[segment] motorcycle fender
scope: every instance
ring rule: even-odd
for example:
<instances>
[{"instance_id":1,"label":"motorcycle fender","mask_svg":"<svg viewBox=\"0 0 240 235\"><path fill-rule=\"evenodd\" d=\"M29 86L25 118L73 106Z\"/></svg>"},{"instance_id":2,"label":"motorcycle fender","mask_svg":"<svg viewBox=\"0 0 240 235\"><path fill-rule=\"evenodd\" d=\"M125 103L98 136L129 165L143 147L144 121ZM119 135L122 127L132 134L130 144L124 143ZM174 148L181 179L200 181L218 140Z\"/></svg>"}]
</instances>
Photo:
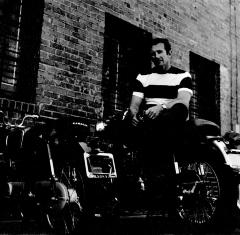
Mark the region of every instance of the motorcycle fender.
<instances>
[{"instance_id":1,"label":"motorcycle fender","mask_svg":"<svg viewBox=\"0 0 240 235\"><path fill-rule=\"evenodd\" d=\"M69 200L69 196L67 188L64 184L60 182L43 181L39 181L35 183L35 189L36 197L39 199L40 203L44 204L50 207L55 210L62 210L65 206L66 204Z\"/></svg>"},{"instance_id":2,"label":"motorcycle fender","mask_svg":"<svg viewBox=\"0 0 240 235\"><path fill-rule=\"evenodd\" d=\"M225 161L225 164L229 166L229 167L233 169L233 172L235 172L237 177L238 188L237 189L238 193L237 206L239 210L240 208L240 173L239 175L240 169L240 150L236 149L228 149L224 142L216 140L214 140L214 144L218 147L224 157Z\"/></svg>"},{"instance_id":3,"label":"motorcycle fender","mask_svg":"<svg viewBox=\"0 0 240 235\"><path fill-rule=\"evenodd\" d=\"M225 164L229 166L233 169L240 170L240 151L238 150L229 150L224 142L219 140L214 140L213 142L215 146L219 149L221 153L224 158L225 162Z\"/></svg>"}]
</instances>

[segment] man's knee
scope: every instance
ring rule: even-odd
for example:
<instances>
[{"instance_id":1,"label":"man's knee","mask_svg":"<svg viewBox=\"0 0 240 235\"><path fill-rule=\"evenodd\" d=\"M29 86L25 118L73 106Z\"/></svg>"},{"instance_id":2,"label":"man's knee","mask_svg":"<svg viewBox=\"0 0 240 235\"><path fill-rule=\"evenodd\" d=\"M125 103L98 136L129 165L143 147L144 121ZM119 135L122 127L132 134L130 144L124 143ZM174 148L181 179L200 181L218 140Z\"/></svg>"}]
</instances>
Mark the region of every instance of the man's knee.
<instances>
[{"instance_id":1,"label":"man's knee","mask_svg":"<svg viewBox=\"0 0 240 235\"><path fill-rule=\"evenodd\" d=\"M179 103L174 105L169 109L160 117L159 116L158 124L162 126L164 130L164 127L168 128L167 129L172 127L174 129L178 127L183 125L187 119L188 115L188 110L186 106L183 104Z\"/></svg>"},{"instance_id":2,"label":"man's knee","mask_svg":"<svg viewBox=\"0 0 240 235\"><path fill-rule=\"evenodd\" d=\"M176 103L178 104L173 105L170 110L170 114L178 120L186 121L185 120L187 119L188 115L188 109L185 105L181 103Z\"/></svg>"}]
</instances>

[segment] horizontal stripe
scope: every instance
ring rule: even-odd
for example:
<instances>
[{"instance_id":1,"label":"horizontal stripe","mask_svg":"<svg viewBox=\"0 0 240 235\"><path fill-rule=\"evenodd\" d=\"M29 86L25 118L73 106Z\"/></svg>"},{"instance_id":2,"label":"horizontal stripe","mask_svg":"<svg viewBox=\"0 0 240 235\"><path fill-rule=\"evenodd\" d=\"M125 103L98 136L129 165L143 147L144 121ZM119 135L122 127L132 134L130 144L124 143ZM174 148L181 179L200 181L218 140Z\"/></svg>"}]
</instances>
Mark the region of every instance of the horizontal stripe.
<instances>
[{"instance_id":1,"label":"horizontal stripe","mask_svg":"<svg viewBox=\"0 0 240 235\"><path fill-rule=\"evenodd\" d=\"M158 98L146 98L146 105L155 105L162 104L166 104L171 101L172 101L172 99L168 99Z\"/></svg>"},{"instance_id":2,"label":"horizontal stripe","mask_svg":"<svg viewBox=\"0 0 240 235\"><path fill-rule=\"evenodd\" d=\"M180 73L167 73L163 74L153 73L146 75L138 75L137 78L136 83L133 94L139 97L146 99L146 104L163 104L168 102L176 98L177 98L179 92L184 91L189 92L191 96L193 94L192 87L191 75L187 72Z\"/></svg>"},{"instance_id":3,"label":"horizontal stripe","mask_svg":"<svg viewBox=\"0 0 240 235\"><path fill-rule=\"evenodd\" d=\"M187 72L179 74L171 74L165 73L167 74L161 74L153 73L149 75L138 75L137 80L138 80L142 83L143 87L146 87L150 85L163 85L174 86L179 85L182 80L187 77L191 77L189 73Z\"/></svg>"},{"instance_id":4,"label":"horizontal stripe","mask_svg":"<svg viewBox=\"0 0 240 235\"><path fill-rule=\"evenodd\" d=\"M144 94L140 92L133 92L133 95L141 98L144 98Z\"/></svg>"},{"instance_id":5,"label":"horizontal stripe","mask_svg":"<svg viewBox=\"0 0 240 235\"><path fill-rule=\"evenodd\" d=\"M172 98L172 99L176 97L177 95L177 90L178 90L176 86L155 86L151 85L147 87L146 86L144 91L145 97L152 98Z\"/></svg>"},{"instance_id":6,"label":"horizontal stripe","mask_svg":"<svg viewBox=\"0 0 240 235\"><path fill-rule=\"evenodd\" d=\"M180 91L184 91L188 92L192 95L193 95L193 91L191 89L187 88L180 88L179 87L178 92Z\"/></svg>"}]
</instances>

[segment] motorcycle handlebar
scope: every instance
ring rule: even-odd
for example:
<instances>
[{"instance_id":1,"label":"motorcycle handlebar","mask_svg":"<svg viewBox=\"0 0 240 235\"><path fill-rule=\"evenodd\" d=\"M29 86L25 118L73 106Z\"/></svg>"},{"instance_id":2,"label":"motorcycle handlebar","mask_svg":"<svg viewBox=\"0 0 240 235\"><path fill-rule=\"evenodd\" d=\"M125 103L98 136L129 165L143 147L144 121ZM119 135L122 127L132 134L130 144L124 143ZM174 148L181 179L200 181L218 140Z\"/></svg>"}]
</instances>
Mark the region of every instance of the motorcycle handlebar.
<instances>
[{"instance_id":1,"label":"motorcycle handlebar","mask_svg":"<svg viewBox=\"0 0 240 235\"><path fill-rule=\"evenodd\" d=\"M34 114L32 115L25 115L21 123L18 125L16 126L23 127L25 122L27 119L31 119L35 121L35 120L39 118L39 116Z\"/></svg>"},{"instance_id":2,"label":"motorcycle handlebar","mask_svg":"<svg viewBox=\"0 0 240 235\"><path fill-rule=\"evenodd\" d=\"M142 111L138 112L136 117L140 122L144 122L147 118L145 111L146 110L140 110ZM132 118L132 116L129 109L127 109L123 114L121 121L122 119L123 121L128 119L129 117Z\"/></svg>"},{"instance_id":3,"label":"motorcycle handlebar","mask_svg":"<svg viewBox=\"0 0 240 235\"><path fill-rule=\"evenodd\" d=\"M35 120L39 118L39 115L34 115L36 114L31 115L27 114L28 115L25 115L20 124L12 124L7 121L6 122L6 118L4 113L1 109L0 112L0 124L1 124L12 127L24 127L24 124L27 119L31 119L35 121Z\"/></svg>"},{"instance_id":4,"label":"motorcycle handlebar","mask_svg":"<svg viewBox=\"0 0 240 235\"><path fill-rule=\"evenodd\" d=\"M136 115L137 119L141 122L144 122L145 121L147 117L145 111L144 111L137 113L137 117Z\"/></svg>"}]
</instances>

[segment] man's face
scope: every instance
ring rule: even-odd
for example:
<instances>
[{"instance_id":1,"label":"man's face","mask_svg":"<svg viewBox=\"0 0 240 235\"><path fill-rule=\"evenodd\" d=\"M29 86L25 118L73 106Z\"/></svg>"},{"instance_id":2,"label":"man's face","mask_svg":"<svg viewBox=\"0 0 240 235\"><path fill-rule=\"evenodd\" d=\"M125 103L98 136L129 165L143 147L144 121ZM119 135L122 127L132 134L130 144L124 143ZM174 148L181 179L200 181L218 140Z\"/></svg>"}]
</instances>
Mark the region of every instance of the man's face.
<instances>
[{"instance_id":1,"label":"man's face","mask_svg":"<svg viewBox=\"0 0 240 235\"><path fill-rule=\"evenodd\" d=\"M151 58L154 65L154 67L164 69L168 69L170 65L170 61L171 53L167 54L163 43L159 43L157 44L152 46L151 54Z\"/></svg>"}]
</instances>

